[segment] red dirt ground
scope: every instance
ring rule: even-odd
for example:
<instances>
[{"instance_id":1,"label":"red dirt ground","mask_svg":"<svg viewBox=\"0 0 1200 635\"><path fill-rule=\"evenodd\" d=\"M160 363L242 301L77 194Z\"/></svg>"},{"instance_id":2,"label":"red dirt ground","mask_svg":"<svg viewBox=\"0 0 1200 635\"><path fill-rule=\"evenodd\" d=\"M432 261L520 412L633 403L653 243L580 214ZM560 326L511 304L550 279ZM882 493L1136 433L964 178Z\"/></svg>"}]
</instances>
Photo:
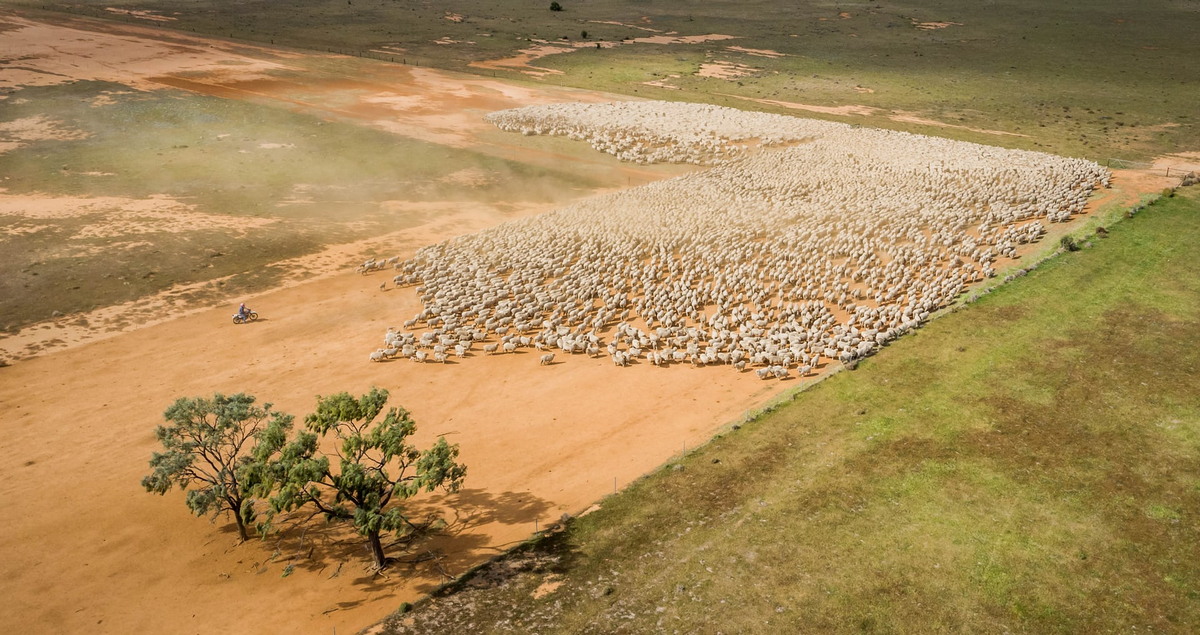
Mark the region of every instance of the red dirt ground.
<instances>
[{"instance_id":1,"label":"red dirt ground","mask_svg":"<svg viewBox=\"0 0 1200 635\"><path fill-rule=\"evenodd\" d=\"M337 246L300 267L310 279L247 300L265 319L243 327L230 324L231 306L200 310L172 307L166 320L125 330L63 325L43 325L0 341L0 348L19 351L46 332L63 343L0 370L0 412L5 432L0 499L23 511L8 517L0 533L7 574L0 581L0 621L13 632L347 632L368 626L405 601L415 600L438 583L522 539L566 513L576 513L692 445L782 388L731 372L666 371L645 365L618 371L608 361L575 356L544 368L532 352L425 367L406 361L370 364L365 354L382 342L383 331L417 311L412 290L379 291L379 283L391 277L333 273L365 245ZM144 493L139 483L157 443L152 434L166 406L177 397L244 391L302 418L318 394L366 392L374 384L391 390L393 403L412 410L422 446L441 433L460 445L469 473L463 495L441 502L451 507L454 534L400 559L421 559L434 549L439 558L372 576L366 569L367 553L358 538L311 522L309 530L239 545L227 518L212 524L189 514L178 491L161 498ZM4 45L31 53L23 65L45 73L0 74L0 82L14 87L72 77L106 79L145 89L181 83L171 74L186 72L195 89L210 93L231 85L247 86L295 54L263 53L271 62L255 59L255 48L138 27L81 21L52 25L2 14ZM393 85L374 77L374 96L424 94L420 108L364 107L352 115L448 145L469 144L474 131L491 129L463 112L557 101L611 99L596 93L515 85L427 70L397 69ZM375 243L376 253L403 255L424 244L499 223L515 211L460 204L453 215ZM634 184L668 174L631 166L627 176Z\"/></svg>"}]
</instances>

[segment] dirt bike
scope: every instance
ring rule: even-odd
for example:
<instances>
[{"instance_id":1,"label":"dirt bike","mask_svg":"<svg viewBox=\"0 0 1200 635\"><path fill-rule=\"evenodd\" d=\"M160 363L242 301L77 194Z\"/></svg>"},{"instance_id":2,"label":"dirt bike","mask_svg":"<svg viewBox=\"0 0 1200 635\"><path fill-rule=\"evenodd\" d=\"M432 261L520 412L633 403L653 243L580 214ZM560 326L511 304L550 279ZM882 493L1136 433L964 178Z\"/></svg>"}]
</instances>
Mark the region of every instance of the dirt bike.
<instances>
[{"instance_id":1,"label":"dirt bike","mask_svg":"<svg viewBox=\"0 0 1200 635\"><path fill-rule=\"evenodd\" d=\"M257 320L259 316L255 311L248 311L245 313L235 313L232 318L234 324L240 324Z\"/></svg>"}]
</instances>

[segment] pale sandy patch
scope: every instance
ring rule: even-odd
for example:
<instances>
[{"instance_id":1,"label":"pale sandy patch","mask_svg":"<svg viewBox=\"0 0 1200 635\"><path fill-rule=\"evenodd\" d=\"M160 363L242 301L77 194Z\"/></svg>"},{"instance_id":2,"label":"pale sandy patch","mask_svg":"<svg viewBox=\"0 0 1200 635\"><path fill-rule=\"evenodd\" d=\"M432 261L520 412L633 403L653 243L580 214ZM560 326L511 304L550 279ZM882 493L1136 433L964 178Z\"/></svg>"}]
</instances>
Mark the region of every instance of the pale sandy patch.
<instances>
[{"instance_id":1,"label":"pale sandy patch","mask_svg":"<svg viewBox=\"0 0 1200 635\"><path fill-rule=\"evenodd\" d=\"M1173 177L1181 177L1190 172L1200 173L1200 151L1187 151L1167 154L1157 158L1152 162L1153 170L1164 170L1164 174Z\"/></svg>"},{"instance_id":2,"label":"pale sandy patch","mask_svg":"<svg viewBox=\"0 0 1200 635\"><path fill-rule=\"evenodd\" d=\"M725 80L735 80L739 78L750 76L762 71L763 69L753 67L746 65L725 61L715 61L713 62L701 63L696 75L700 77L720 79Z\"/></svg>"},{"instance_id":3,"label":"pale sandy patch","mask_svg":"<svg viewBox=\"0 0 1200 635\"><path fill-rule=\"evenodd\" d=\"M529 48L520 50L513 57L477 62L471 62L468 66L487 69L513 69L529 75L540 77L548 75L560 75L564 73L560 70L534 66L532 62L548 56L572 52L577 50L578 46L539 43ZM607 45L613 46L612 42Z\"/></svg>"},{"instance_id":4,"label":"pale sandy patch","mask_svg":"<svg viewBox=\"0 0 1200 635\"><path fill-rule=\"evenodd\" d=\"M132 211L121 209L108 212L101 222L85 225L71 238L76 239L113 238L142 234L177 233L201 230L213 231L219 230L232 239L244 237L249 230L268 226L276 221L268 218L219 216L188 211L182 212L174 210L152 210Z\"/></svg>"},{"instance_id":5,"label":"pale sandy patch","mask_svg":"<svg viewBox=\"0 0 1200 635\"><path fill-rule=\"evenodd\" d=\"M77 257L81 258L92 257L107 253L119 253L126 250L153 247L155 243L148 240L111 240L102 245L76 245L68 244L62 252L65 257Z\"/></svg>"},{"instance_id":6,"label":"pale sandy patch","mask_svg":"<svg viewBox=\"0 0 1200 635\"><path fill-rule=\"evenodd\" d=\"M120 197L63 197L28 195L9 195L5 193L0 196L0 215L17 216L34 219L48 219L71 218L117 210L127 210L132 212L169 210L184 211L190 207L168 196L155 196L144 199L136 199Z\"/></svg>"},{"instance_id":7,"label":"pale sandy patch","mask_svg":"<svg viewBox=\"0 0 1200 635\"><path fill-rule=\"evenodd\" d=\"M565 581L559 577L552 575L540 584L532 593L533 599L540 599L552 593L562 586Z\"/></svg>"},{"instance_id":8,"label":"pale sandy patch","mask_svg":"<svg viewBox=\"0 0 1200 635\"><path fill-rule=\"evenodd\" d=\"M112 238L159 232L179 232L206 229L226 231L234 237L244 235L246 231L271 224L273 220L264 218L220 216L196 212L192 206L167 196L155 196L143 199L116 197L76 197L20 196L0 194L0 216L12 216L41 220L95 217L96 221L83 226L71 238L76 239Z\"/></svg>"},{"instance_id":9,"label":"pale sandy patch","mask_svg":"<svg viewBox=\"0 0 1200 635\"><path fill-rule=\"evenodd\" d=\"M651 36L639 38L634 38L625 42L656 44L692 44L703 43L733 39L739 39L739 36L726 35L722 34L707 34L690 36L668 35Z\"/></svg>"},{"instance_id":10,"label":"pale sandy patch","mask_svg":"<svg viewBox=\"0 0 1200 635\"><path fill-rule=\"evenodd\" d=\"M860 85L856 85L853 89L857 92L865 94L872 94L876 91L873 89L864 87Z\"/></svg>"},{"instance_id":11,"label":"pale sandy patch","mask_svg":"<svg viewBox=\"0 0 1200 635\"><path fill-rule=\"evenodd\" d=\"M90 105L95 108L112 105L117 103L116 96L134 94L130 91L102 91L101 94L90 100Z\"/></svg>"},{"instance_id":12,"label":"pale sandy patch","mask_svg":"<svg viewBox=\"0 0 1200 635\"><path fill-rule=\"evenodd\" d=\"M151 10L135 10L110 7L104 8L108 12L119 15L124 15L140 19L158 22L167 22L176 21L178 18L161 15L159 12Z\"/></svg>"},{"instance_id":13,"label":"pale sandy patch","mask_svg":"<svg viewBox=\"0 0 1200 635\"><path fill-rule=\"evenodd\" d=\"M672 85L669 83L671 79L679 79L681 76L677 74L669 74L666 78L642 82L643 85L675 90L681 90L680 87Z\"/></svg>"},{"instance_id":14,"label":"pale sandy patch","mask_svg":"<svg viewBox=\"0 0 1200 635\"><path fill-rule=\"evenodd\" d=\"M33 234L37 233L41 231L54 228L56 226L47 224L43 225L30 225L26 226L14 225L10 223L0 224L0 236L5 236L9 237L22 235Z\"/></svg>"},{"instance_id":15,"label":"pale sandy patch","mask_svg":"<svg viewBox=\"0 0 1200 635\"><path fill-rule=\"evenodd\" d=\"M463 15L447 11L443 17L444 19L455 23L459 23L463 22L465 18Z\"/></svg>"},{"instance_id":16,"label":"pale sandy patch","mask_svg":"<svg viewBox=\"0 0 1200 635\"><path fill-rule=\"evenodd\" d=\"M284 68L281 64L236 53L220 48L225 45L172 32L169 42L140 36L151 32L149 28L132 25L114 25L109 33L87 30L63 24L49 24L11 15L0 15L0 49L23 52L19 66L0 67L0 88L55 85L74 80L110 81L141 89L161 88L149 78L161 75L185 72L219 72L226 77L242 79L256 78L267 71ZM69 24L91 24L85 20L66 19Z\"/></svg>"},{"instance_id":17,"label":"pale sandy patch","mask_svg":"<svg viewBox=\"0 0 1200 635\"><path fill-rule=\"evenodd\" d=\"M921 22L914 18L910 20L916 28L923 30L938 30L947 28L951 26L962 26L962 23L944 21L942 22Z\"/></svg>"},{"instance_id":18,"label":"pale sandy patch","mask_svg":"<svg viewBox=\"0 0 1200 635\"><path fill-rule=\"evenodd\" d=\"M773 58L779 58L787 56L786 54L771 50L763 49L755 49L737 46L728 46L726 50L748 54L754 56Z\"/></svg>"},{"instance_id":19,"label":"pale sandy patch","mask_svg":"<svg viewBox=\"0 0 1200 635\"><path fill-rule=\"evenodd\" d=\"M62 122L50 118L44 115L37 115L0 123L0 153L11 151L37 141L56 140L75 140L84 139L91 135L87 132L70 127Z\"/></svg>"},{"instance_id":20,"label":"pale sandy patch","mask_svg":"<svg viewBox=\"0 0 1200 635\"><path fill-rule=\"evenodd\" d=\"M295 144L288 143L284 143L262 142L264 143L259 143L257 147L261 149L295 149Z\"/></svg>"},{"instance_id":21,"label":"pale sandy patch","mask_svg":"<svg viewBox=\"0 0 1200 635\"><path fill-rule=\"evenodd\" d=\"M429 96L420 94L402 94L387 92L381 92L361 97L361 102L381 106L400 111L427 109L434 105Z\"/></svg>"}]
</instances>

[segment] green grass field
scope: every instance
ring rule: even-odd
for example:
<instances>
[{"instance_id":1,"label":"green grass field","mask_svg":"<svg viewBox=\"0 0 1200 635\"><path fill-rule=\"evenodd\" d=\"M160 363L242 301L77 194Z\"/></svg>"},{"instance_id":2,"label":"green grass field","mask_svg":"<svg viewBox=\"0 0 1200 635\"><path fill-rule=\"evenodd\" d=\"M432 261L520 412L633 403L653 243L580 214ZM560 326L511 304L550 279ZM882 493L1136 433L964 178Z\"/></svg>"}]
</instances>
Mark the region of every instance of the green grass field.
<instances>
[{"instance_id":1,"label":"green grass field","mask_svg":"<svg viewBox=\"0 0 1200 635\"><path fill-rule=\"evenodd\" d=\"M227 277L219 295L248 293L269 287L287 273L271 264L319 251L326 246L390 233L426 221L420 214L388 212L382 201L430 201L549 202L605 181L577 170L524 163L402 137L351 122L265 103L205 96L179 90L133 91L120 84L83 81L54 86L22 88L4 103L0 123L42 118L71 133L71 138L36 140L0 155L0 169L6 196L112 198L116 202L92 205L91 212L50 219L0 212L6 233L0 241L0 329L12 331L60 313L67 315L140 298L179 285ZM156 196L172 200L196 213L227 222L164 227L138 220L146 215L126 209ZM490 178L470 187L444 178L457 171L470 169Z\"/></svg>"},{"instance_id":2,"label":"green grass field","mask_svg":"<svg viewBox=\"0 0 1200 635\"><path fill-rule=\"evenodd\" d=\"M568 529L527 545L448 590L455 592L390 619L389 632L905 632L1195 632L1200 623L1200 415L1195 384L1200 365L1200 280L1192 270L1200 226L1200 191L1192 187L1117 225L1090 247L1050 259L1036 270L895 343L854 371L838 373L604 501L600 510L569 522ZM562 585L539 598L536 589L548 580Z\"/></svg>"},{"instance_id":3,"label":"green grass field","mask_svg":"<svg viewBox=\"0 0 1200 635\"><path fill-rule=\"evenodd\" d=\"M662 33L734 35L740 39L697 44L630 44L602 51L591 48L539 60L536 65L565 71L538 81L665 99L710 102L750 109L772 108L724 95L832 106L858 104L884 109L877 116L849 118L854 122L1102 160L1112 157L1141 160L1167 149L1200 148L1196 86L1200 85L1200 69L1191 61L1200 56L1200 9L1193 3L1170 0L1047 3L1034 0L996 2L858 3L815 2L783 4L763 0L654 2L647 0L570 0L559 13L548 10L549 2L499 3L476 0L448 0L436 3L371 0L307 0L285 3L257 0L232 4L215 0L72 1L4 0L0 4L53 9L272 44L377 57L407 63L470 71L469 62L507 57L536 39L564 42L608 43ZM704 78L694 74L704 61L729 61L760 69L749 76L732 80ZM895 109L956 125L1029 136L983 135L966 130L897 123L886 117ZM175 21L157 24L109 12L108 8L157 11ZM727 49L731 45L785 54L777 59ZM672 75L676 91L642 84ZM919 29L921 23L951 23L943 28ZM497 75L529 79L516 71L500 71ZM460 44L435 44L444 37Z\"/></svg>"}]
</instances>

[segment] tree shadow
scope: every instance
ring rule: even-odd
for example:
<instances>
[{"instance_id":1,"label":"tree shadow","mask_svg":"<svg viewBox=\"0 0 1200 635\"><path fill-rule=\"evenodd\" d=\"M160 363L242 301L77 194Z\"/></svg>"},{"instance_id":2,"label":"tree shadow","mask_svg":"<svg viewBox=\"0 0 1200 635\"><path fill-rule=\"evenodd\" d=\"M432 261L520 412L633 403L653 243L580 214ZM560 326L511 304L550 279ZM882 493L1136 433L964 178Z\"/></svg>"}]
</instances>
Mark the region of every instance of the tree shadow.
<instances>
[{"instance_id":1,"label":"tree shadow","mask_svg":"<svg viewBox=\"0 0 1200 635\"><path fill-rule=\"evenodd\" d=\"M528 492L504 492L497 494L481 489L464 489L452 494L439 494L423 499L422 503L429 509L445 509L449 525L467 530L492 522L510 525L529 524L532 532L535 522L547 523L555 520L547 516L554 507L551 503Z\"/></svg>"},{"instance_id":2,"label":"tree shadow","mask_svg":"<svg viewBox=\"0 0 1200 635\"><path fill-rule=\"evenodd\" d=\"M419 529L404 535L385 533L382 537L388 564L383 570L375 569L367 538L358 533L350 521L329 521L308 509L275 518L275 531L261 540L250 539L261 554L262 561L255 565L261 575L273 570L282 577L301 571L330 578L352 576L352 583L363 592L383 592L393 587L396 578L423 580L414 587L423 594L440 588L479 563L503 553L510 545L495 545L480 528L487 524L528 525L531 537L538 530L554 527L559 519L551 516L552 504L527 492L506 492L495 494L479 489L466 489L457 493L426 496L404 503L405 514ZM236 524L230 520L221 523L220 532L236 539ZM360 602L342 602L338 609L354 608Z\"/></svg>"}]
</instances>

